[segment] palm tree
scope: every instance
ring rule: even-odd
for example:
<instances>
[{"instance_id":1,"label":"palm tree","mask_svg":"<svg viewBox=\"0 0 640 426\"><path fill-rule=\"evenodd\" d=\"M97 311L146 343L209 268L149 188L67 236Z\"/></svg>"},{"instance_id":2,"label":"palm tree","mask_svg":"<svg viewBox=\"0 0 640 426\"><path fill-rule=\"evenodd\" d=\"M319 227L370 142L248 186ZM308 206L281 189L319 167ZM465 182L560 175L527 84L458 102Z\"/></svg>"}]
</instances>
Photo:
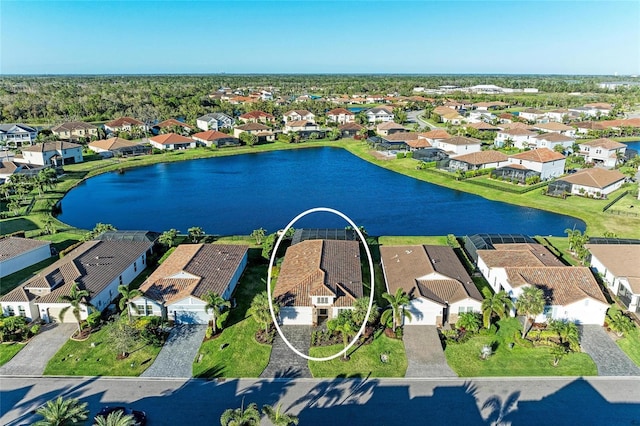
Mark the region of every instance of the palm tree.
<instances>
[{"instance_id":1,"label":"palm tree","mask_svg":"<svg viewBox=\"0 0 640 426\"><path fill-rule=\"evenodd\" d=\"M139 290L130 288L130 286L121 285L118 287L118 291L122 296L119 302L119 306L121 310L127 309L129 323L132 320L131 315L131 311L130 307L134 307L132 300L137 297L142 296L143 293Z\"/></svg>"},{"instance_id":2,"label":"palm tree","mask_svg":"<svg viewBox=\"0 0 640 426\"><path fill-rule=\"evenodd\" d=\"M541 314L544 310L545 305L544 294L542 290L533 286L525 286L522 293L516 302L516 307L519 313L525 316L525 322L522 333L522 338L524 338L528 331L528 322L530 319L532 323L537 315Z\"/></svg>"},{"instance_id":3,"label":"palm tree","mask_svg":"<svg viewBox=\"0 0 640 426\"><path fill-rule=\"evenodd\" d=\"M390 318L392 321L392 328L395 333L397 327L401 325L403 318L412 319L412 314L404 308L410 304L410 297L404 292L402 288L398 288L395 295L388 293L383 293L382 297L390 303L382 314L381 321L385 324L389 323Z\"/></svg>"},{"instance_id":4,"label":"palm tree","mask_svg":"<svg viewBox=\"0 0 640 426\"><path fill-rule=\"evenodd\" d=\"M257 246L261 244L266 234L266 230L265 229L261 227L253 231L250 236L254 238L255 238Z\"/></svg>"},{"instance_id":5,"label":"palm tree","mask_svg":"<svg viewBox=\"0 0 640 426\"><path fill-rule=\"evenodd\" d=\"M479 331L481 322L478 314L474 312L463 312L465 313L460 313L458 319L456 323L456 328L462 328L471 332L475 333Z\"/></svg>"},{"instance_id":6,"label":"palm tree","mask_svg":"<svg viewBox=\"0 0 640 426\"><path fill-rule=\"evenodd\" d=\"M108 414L106 417L102 416L96 417L94 420L94 426L135 426L136 422L135 418L131 414L126 414L121 410L117 410Z\"/></svg>"},{"instance_id":7,"label":"palm tree","mask_svg":"<svg viewBox=\"0 0 640 426\"><path fill-rule=\"evenodd\" d=\"M576 351L579 347L579 334L577 326L574 322L572 322L565 320L550 320L547 326L549 330L556 332L559 338L562 345L568 345L569 350Z\"/></svg>"},{"instance_id":8,"label":"palm tree","mask_svg":"<svg viewBox=\"0 0 640 426\"><path fill-rule=\"evenodd\" d=\"M380 314L377 304L373 302L370 314L367 319L366 316L368 310L369 304L369 298L365 297L357 299L354 304L354 308L352 313L352 317L355 324L359 326L366 320L367 324L375 324L379 318Z\"/></svg>"},{"instance_id":9,"label":"palm tree","mask_svg":"<svg viewBox=\"0 0 640 426\"><path fill-rule=\"evenodd\" d=\"M247 406L245 410L244 406L244 400L240 408L225 410L221 416L220 420L221 426L250 426L259 425L261 417L258 407L256 403L252 403Z\"/></svg>"},{"instance_id":10,"label":"palm tree","mask_svg":"<svg viewBox=\"0 0 640 426\"><path fill-rule=\"evenodd\" d=\"M160 236L158 240L161 244L165 245L170 248L174 246L178 234L178 230L174 229L169 229L171 230L165 231L164 231Z\"/></svg>"},{"instance_id":11,"label":"palm tree","mask_svg":"<svg viewBox=\"0 0 640 426\"><path fill-rule=\"evenodd\" d=\"M563 345L559 344L555 344L550 350L550 354L552 355L553 359L553 363L554 367L557 366L560 361L567 353L567 348Z\"/></svg>"},{"instance_id":12,"label":"palm tree","mask_svg":"<svg viewBox=\"0 0 640 426\"><path fill-rule=\"evenodd\" d=\"M563 232L567 234L567 236L569 243L569 251L572 251L576 241L576 238L581 234L580 230L576 230L575 228L568 228Z\"/></svg>"},{"instance_id":13,"label":"palm tree","mask_svg":"<svg viewBox=\"0 0 640 426\"><path fill-rule=\"evenodd\" d=\"M346 349L349 341L349 337L353 335L357 331L356 326L353 321L352 311L343 311L338 317L330 320L327 324L327 328L332 331L336 331L340 333L343 340L343 344ZM346 352L343 356L343 360L347 361L349 358Z\"/></svg>"},{"instance_id":14,"label":"palm tree","mask_svg":"<svg viewBox=\"0 0 640 426\"><path fill-rule=\"evenodd\" d=\"M610 329L616 333L619 337L623 336L632 330L633 330L634 326L632 320L617 309L610 309L607 313L607 323Z\"/></svg>"},{"instance_id":15,"label":"palm tree","mask_svg":"<svg viewBox=\"0 0 640 426\"><path fill-rule=\"evenodd\" d=\"M68 426L80 424L86 420L90 410L86 409L87 403L81 403L75 398L63 399L60 395L56 400L50 401L36 410L36 413L44 418L32 424L35 426Z\"/></svg>"},{"instance_id":16,"label":"palm tree","mask_svg":"<svg viewBox=\"0 0 640 426\"><path fill-rule=\"evenodd\" d=\"M81 322L80 313L82 310L82 305L95 309L96 308L85 299L91 294L86 290L80 290L77 282L74 282L71 287L69 295L63 295L59 297L59 301L69 303L69 305L60 310L60 319L64 318L67 311L71 308L73 314L76 319L78 326L78 333L81 333Z\"/></svg>"},{"instance_id":17,"label":"palm tree","mask_svg":"<svg viewBox=\"0 0 640 426\"><path fill-rule=\"evenodd\" d=\"M270 405L264 405L262 409L262 413L269 419L274 426L287 426L296 425L300 422L297 416L286 413L280 410L282 405L280 402L275 408Z\"/></svg>"},{"instance_id":18,"label":"palm tree","mask_svg":"<svg viewBox=\"0 0 640 426\"><path fill-rule=\"evenodd\" d=\"M195 243L200 236L201 238L204 234L203 228L199 227L192 227L188 229L188 233L189 237L191 237L193 242Z\"/></svg>"},{"instance_id":19,"label":"palm tree","mask_svg":"<svg viewBox=\"0 0 640 426\"><path fill-rule=\"evenodd\" d=\"M500 291L494 294L490 294L490 291L485 291L484 298L482 302L481 308L483 319L483 324L486 329L490 328L492 318L495 313L501 320L508 316L511 309L513 309L513 303L511 299L505 291Z\"/></svg>"},{"instance_id":20,"label":"palm tree","mask_svg":"<svg viewBox=\"0 0 640 426\"><path fill-rule=\"evenodd\" d=\"M215 334L217 331L217 327L222 328L222 325L229 313L229 311L223 312L223 308L230 308L231 303L223 298L219 294L210 291L204 295L203 299L206 303L205 308L205 312L209 313L211 310L213 333Z\"/></svg>"},{"instance_id":21,"label":"palm tree","mask_svg":"<svg viewBox=\"0 0 640 426\"><path fill-rule=\"evenodd\" d=\"M269 327L272 322L272 318L269 306L269 302L267 292L265 291L260 293L255 296L251 303L250 310L253 317L259 324L263 325L266 333L268 333ZM276 316L276 318L279 313L280 307L274 300L273 305L274 312Z\"/></svg>"}]
</instances>

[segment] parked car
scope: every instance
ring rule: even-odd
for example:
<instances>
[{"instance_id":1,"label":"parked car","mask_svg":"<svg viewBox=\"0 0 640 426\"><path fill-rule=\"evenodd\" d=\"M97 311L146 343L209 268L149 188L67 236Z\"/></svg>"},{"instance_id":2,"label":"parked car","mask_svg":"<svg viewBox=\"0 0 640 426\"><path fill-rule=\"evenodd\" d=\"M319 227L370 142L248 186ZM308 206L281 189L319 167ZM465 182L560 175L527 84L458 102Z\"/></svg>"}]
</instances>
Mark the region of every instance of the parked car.
<instances>
[{"instance_id":1,"label":"parked car","mask_svg":"<svg viewBox=\"0 0 640 426\"><path fill-rule=\"evenodd\" d=\"M146 426L146 414L144 411L134 410L130 408L121 406L115 406L113 407L107 406L102 408L96 416L96 418L101 417L106 418L110 413L118 411L122 411L126 415L131 415L134 417L136 426Z\"/></svg>"}]
</instances>

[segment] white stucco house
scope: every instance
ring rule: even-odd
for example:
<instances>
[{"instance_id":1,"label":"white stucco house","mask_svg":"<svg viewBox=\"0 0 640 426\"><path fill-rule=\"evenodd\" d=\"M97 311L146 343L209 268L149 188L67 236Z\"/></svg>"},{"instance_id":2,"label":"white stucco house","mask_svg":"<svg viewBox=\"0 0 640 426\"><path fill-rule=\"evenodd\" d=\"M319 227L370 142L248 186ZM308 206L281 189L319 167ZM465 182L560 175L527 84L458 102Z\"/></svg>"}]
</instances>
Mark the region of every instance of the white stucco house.
<instances>
[{"instance_id":1,"label":"white stucco house","mask_svg":"<svg viewBox=\"0 0 640 426\"><path fill-rule=\"evenodd\" d=\"M619 297L629 311L640 314L640 244L587 244L585 246L591 255L591 267L594 271L602 276L603 280L613 293Z\"/></svg>"},{"instance_id":2,"label":"white stucco house","mask_svg":"<svg viewBox=\"0 0 640 426\"><path fill-rule=\"evenodd\" d=\"M564 152L571 151L576 139L558 132L548 132L533 137L536 144L535 148L547 148L551 150L555 150L557 146L561 146Z\"/></svg>"},{"instance_id":3,"label":"white stucco house","mask_svg":"<svg viewBox=\"0 0 640 426\"><path fill-rule=\"evenodd\" d=\"M546 148L541 148L523 152L509 156L509 163L512 164L521 166L527 169L540 173L540 177L542 180L554 177L558 177L564 174L565 160L565 156L559 153Z\"/></svg>"},{"instance_id":4,"label":"white stucco house","mask_svg":"<svg viewBox=\"0 0 640 426\"><path fill-rule=\"evenodd\" d=\"M103 234L97 239L84 243L15 289L0 298L0 305L5 315L23 315L29 320L41 319L46 322L76 322L72 312L69 308L63 318L60 312L71 304L60 301L61 297L69 294L71 288L75 282L81 290L86 290L90 293L86 301L102 312L118 295L118 285L129 285L147 266L146 261L159 234L144 231L130 232L111 231ZM81 307L80 317L85 320L89 314L86 304Z\"/></svg>"},{"instance_id":5,"label":"white stucco house","mask_svg":"<svg viewBox=\"0 0 640 426\"><path fill-rule=\"evenodd\" d=\"M223 128L232 128L234 123L234 119L226 114L218 112L214 113L209 113L197 118L196 123L197 127L204 131L212 130L217 131Z\"/></svg>"},{"instance_id":6,"label":"white stucco house","mask_svg":"<svg viewBox=\"0 0 640 426\"><path fill-rule=\"evenodd\" d=\"M508 156L502 152L491 150L487 150L483 151L480 151L467 154L457 155L450 158L449 168L453 169L466 171L469 170L474 170L492 168L496 168L508 164Z\"/></svg>"},{"instance_id":7,"label":"white stucco house","mask_svg":"<svg viewBox=\"0 0 640 426\"><path fill-rule=\"evenodd\" d=\"M205 309L206 303L204 299L209 292L214 292L226 300L230 299L246 267L248 258L248 246L240 245L206 244L182 244L147 278L140 288L144 295L131 300L135 307L130 307L132 314L142 316L152 315L159 316L179 324L208 324L212 316Z\"/></svg>"},{"instance_id":8,"label":"white stucco house","mask_svg":"<svg viewBox=\"0 0 640 426\"><path fill-rule=\"evenodd\" d=\"M497 132L494 142L496 146L501 147L506 146L510 141L512 146L521 149L528 148L532 146L537 146L537 142L533 139L538 135L537 133L523 128L513 128L511 129L501 130Z\"/></svg>"},{"instance_id":9,"label":"white stucco house","mask_svg":"<svg viewBox=\"0 0 640 426\"><path fill-rule=\"evenodd\" d=\"M48 142L25 147L22 148L22 158L18 157L13 158L15 161L29 164L33 164L43 166L62 166L66 164L83 163L82 145L64 141L58 141L56 142Z\"/></svg>"},{"instance_id":10,"label":"white stucco house","mask_svg":"<svg viewBox=\"0 0 640 426\"><path fill-rule=\"evenodd\" d=\"M380 252L384 276L388 293L396 294L399 287L412 298L408 309L413 317L405 320L405 325L434 325L455 324L460 313L469 312L480 312L483 298L457 257L453 249L447 246L380 246Z\"/></svg>"},{"instance_id":11,"label":"white stucco house","mask_svg":"<svg viewBox=\"0 0 640 426\"><path fill-rule=\"evenodd\" d=\"M285 123L292 122L296 122L305 121L315 123L315 114L307 110L292 110L283 114L283 118Z\"/></svg>"},{"instance_id":12,"label":"white stucco house","mask_svg":"<svg viewBox=\"0 0 640 426\"><path fill-rule=\"evenodd\" d=\"M327 112L327 120L334 123L343 124L355 122L355 114L352 112L344 108L336 108Z\"/></svg>"},{"instance_id":13,"label":"white stucco house","mask_svg":"<svg viewBox=\"0 0 640 426\"><path fill-rule=\"evenodd\" d=\"M359 245L358 241L326 240L306 240L293 245L287 249L273 293L273 297L281 305L279 321L283 324L319 324L326 320L336 317L342 309L353 309L354 302L363 295L362 273L360 264Z\"/></svg>"},{"instance_id":14,"label":"white stucco house","mask_svg":"<svg viewBox=\"0 0 640 426\"><path fill-rule=\"evenodd\" d=\"M50 241L46 241L17 237L8 237L0 239L0 279L13 273L33 265L51 257Z\"/></svg>"},{"instance_id":15,"label":"white stucco house","mask_svg":"<svg viewBox=\"0 0 640 426\"><path fill-rule=\"evenodd\" d=\"M390 107L375 107L366 111L367 121L371 124L379 122L385 122L394 120L394 115Z\"/></svg>"},{"instance_id":16,"label":"white stucco house","mask_svg":"<svg viewBox=\"0 0 640 426\"><path fill-rule=\"evenodd\" d=\"M584 169L572 174L558 180L571 183L571 193L577 195L590 196L599 198L607 195L620 188L625 181L626 176L617 170L609 170L595 167L595 168Z\"/></svg>"},{"instance_id":17,"label":"white stucco house","mask_svg":"<svg viewBox=\"0 0 640 426\"><path fill-rule=\"evenodd\" d=\"M184 136L173 133L168 133L159 135L149 138L150 144L155 148L163 150L175 150L195 148L197 145L197 141L189 137Z\"/></svg>"},{"instance_id":18,"label":"white stucco house","mask_svg":"<svg viewBox=\"0 0 640 426\"><path fill-rule=\"evenodd\" d=\"M585 161L600 164L606 167L615 167L618 161L618 156L623 156L626 150L626 145L607 138L603 138L585 142L579 142L580 155L584 157Z\"/></svg>"},{"instance_id":19,"label":"white stucco house","mask_svg":"<svg viewBox=\"0 0 640 426\"><path fill-rule=\"evenodd\" d=\"M460 136L453 136L453 137L437 140L432 143L432 147L441 149L452 155L457 155L481 152L481 142L479 139Z\"/></svg>"}]
</instances>

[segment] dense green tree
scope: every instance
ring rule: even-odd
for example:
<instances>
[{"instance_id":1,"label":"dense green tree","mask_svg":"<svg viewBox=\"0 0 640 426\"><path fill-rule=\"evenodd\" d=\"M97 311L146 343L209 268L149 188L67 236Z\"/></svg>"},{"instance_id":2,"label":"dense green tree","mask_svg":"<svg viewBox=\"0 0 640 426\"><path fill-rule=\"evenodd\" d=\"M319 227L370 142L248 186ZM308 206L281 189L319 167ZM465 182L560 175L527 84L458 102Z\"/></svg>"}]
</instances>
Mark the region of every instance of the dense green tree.
<instances>
[{"instance_id":1,"label":"dense green tree","mask_svg":"<svg viewBox=\"0 0 640 426\"><path fill-rule=\"evenodd\" d=\"M136 421L132 414L125 414L122 410L118 410L110 413L105 417L105 416L96 417L94 421L94 426L136 426Z\"/></svg>"},{"instance_id":2,"label":"dense green tree","mask_svg":"<svg viewBox=\"0 0 640 426\"><path fill-rule=\"evenodd\" d=\"M190 227L188 230L188 234L191 239L195 244L198 240L198 239L205 235L204 230L200 227Z\"/></svg>"},{"instance_id":3,"label":"dense green tree","mask_svg":"<svg viewBox=\"0 0 640 426\"><path fill-rule=\"evenodd\" d=\"M607 312L607 316L606 320L609 327L614 332L620 337L625 335L634 329L633 321L619 310L618 309L610 308Z\"/></svg>"},{"instance_id":4,"label":"dense green tree","mask_svg":"<svg viewBox=\"0 0 640 426\"><path fill-rule=\"evenodd\" d=\"M255 240L257 245L263 244L262 243L262 242L266 234L266 230L263 228L260 228L253 230L250 236L254 238Z\"/></svg>"},{"instance_id":5,"label":"dense green tree","mask_svg":"<svg viewBox=\"0 0 640 426\"><path fill-rule=\"evenodd\" d=\"M178 234L178 230L172 228L172 229L163 232L160 236L158 240L160 243L170 248L174 246L176 242Z\"/></svg>"}]
</instances>

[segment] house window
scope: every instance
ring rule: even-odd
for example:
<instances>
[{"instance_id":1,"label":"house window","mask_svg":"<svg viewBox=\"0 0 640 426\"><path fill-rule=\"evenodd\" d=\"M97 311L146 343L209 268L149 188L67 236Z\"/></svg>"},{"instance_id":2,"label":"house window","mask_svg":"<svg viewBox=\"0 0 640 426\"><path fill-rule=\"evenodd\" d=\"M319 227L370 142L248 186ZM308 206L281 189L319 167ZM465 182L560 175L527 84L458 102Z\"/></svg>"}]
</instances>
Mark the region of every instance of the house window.
<instances>
[{"instance_id":1,"label":"house window","mask_svg":"<svg viewBox=\"0 0 640 426\"><path fill-rule=\"evenodd\" d=\"M134 261L134 265L133 263L134 268L134 272L137 272L137 262Z\"/></svg>"},{"instance_id":2,"label":"house window","mask_svg":"<svg viewBox=\"0 0 640 426\"><path fill-rule=\"evenodd\" d=\"M11 305L7 306L7 312L8 316L14 316L15 314L15 312L13 306L9 306Z\"/></svg>"},{"instance_id":3,"label":"house window","mask_svg":"<svg viewBox=\"0 0 640 426\"><path fill-rule=\"evenodd\" d=\"M24 306L20 305L18 308L19 314L20 316L25 317L26 317L26 312Z\"/></svg>"},{"instance_id":4,"label":"house window","mask_svg":"<svg viewBox=\"0 0 640 426\"><path fill-rule=\"evenodd\" d=\"M143 255L142 258L142 264L145 265L145 255Z\"/></svg>"},{"instance_id":5,"label":"house window","mask_svg":"<svg viewBox=\"0 0 640 426\"><path fill-rule=\"evenodd\" d=\"M551 306L545 306L544 309L543 313L547 319L552 318L553 310Z\"/></svg>"},{"instance_id":6,"label":"house window","mask_svg":"<svg viewBox=\"0 0 640 426\"><path fill-rule=\"evenodd\" d=\"M327 297L318 297L317 300L317 304L324 305L330 304L329 303L329 298Z\"/></svg>"},{"instance_id":7,"label":"house window","mask_svg":"<svg viewBox=\"0 0 640 426\"><path fill-rule=\"evenodd\" d=\"M119 285L123 285L123 280L121 274L119 277Z\"/></svg>"},{"instance_id":8,"label":"house window","mask_svg":"<svg viewBox=\"0 0 640 426\"><path fill-rule=\"evenodd\" d=\"M135 307L137 315L145 315L146 309L146 305L135 305Z\"/></svg>"}]
</instances>

